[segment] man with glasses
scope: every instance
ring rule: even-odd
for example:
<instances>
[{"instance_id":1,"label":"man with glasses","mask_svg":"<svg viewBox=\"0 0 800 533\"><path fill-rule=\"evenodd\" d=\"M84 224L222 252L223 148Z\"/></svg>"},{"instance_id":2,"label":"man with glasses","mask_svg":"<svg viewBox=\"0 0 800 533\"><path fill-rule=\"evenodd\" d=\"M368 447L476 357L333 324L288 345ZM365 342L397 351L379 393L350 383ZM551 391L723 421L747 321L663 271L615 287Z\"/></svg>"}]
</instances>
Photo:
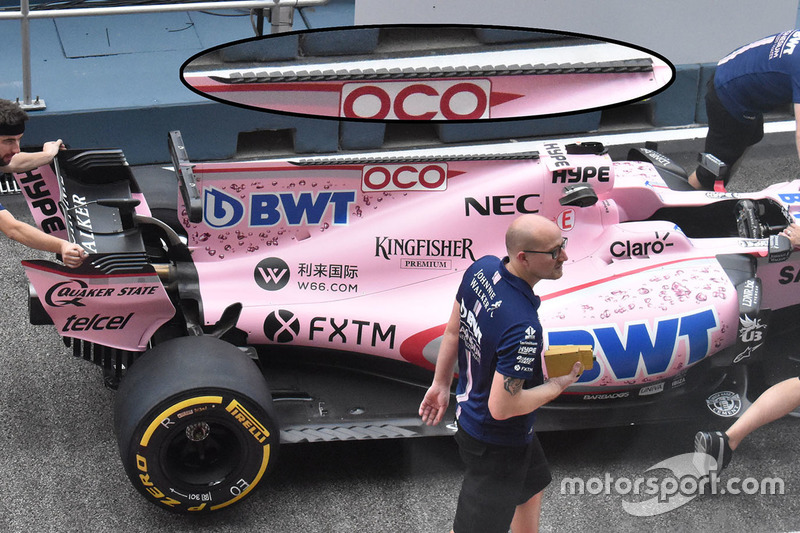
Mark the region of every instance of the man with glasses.
<instances>
[{"instance_id":1,"label":"man with glasses","mask_svg":"<svg viewBox=\"0 0 800 533\"><path fill-rule=\"evenodd\" d=\"M544 381L541 358L543 339L538 314L540 300L531 289L542 279L560 279L563 263L567 260L566 241L555 223L538 215L523 215L512 222L505 235L507 258L501 259L490 255L479 259L465 271L439 350L433 382L421 403L419 413L426 424L437 425L447 409L456 362L459 376L456 394L458 431L456 437L461 456L467 467L458 502L453 529L454 533L507 533L509 525L514 533L538 531L542 492L552 479L541 445L533 430L536 409L554 399L579 378L582 367L577 362L569 374Z\"/></svg>"}]
</instances>

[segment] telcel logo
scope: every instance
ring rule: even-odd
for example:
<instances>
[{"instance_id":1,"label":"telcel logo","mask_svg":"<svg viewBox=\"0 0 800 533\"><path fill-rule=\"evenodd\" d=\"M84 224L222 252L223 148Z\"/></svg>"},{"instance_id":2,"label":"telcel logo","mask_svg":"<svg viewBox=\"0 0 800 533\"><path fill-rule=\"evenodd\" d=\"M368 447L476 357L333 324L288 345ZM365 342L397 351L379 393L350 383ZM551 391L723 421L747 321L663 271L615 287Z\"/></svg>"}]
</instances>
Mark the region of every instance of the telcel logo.
<instances>
[{"instance_id":1,"label":"telcel logo","mask_svg":"<svg viewBox=\"0 0 800 533\"><path fill-rule=\"evenodd\" d=\"M345 84L342 89L340 116L347 118L354 118L383 120L387 119L404 120L470 120L488 118L491 86L490 80L476 80L467 81L455 80L434 80L423 83L395 81L365 84L361 83Z\"/></svg>"},{"instance_id":2,"label":"telcel logo","mask_svg":"<svg viewBox=\"0 0 800 533\"><path fill-rule=\"evenodd\" d=\"M613 257L640 257L660 254L668 247L673 246L673 243L666 242L670 233L668 231L663 237L659 237L656 232L655 240L647 242L617 241L613 242L610 247L610 252Z\"/></svg>"},{"instance_id":3,"label":"telcel logo","mask_svg":"<svg viewBox=\"0 0 800 533\"><path fill-rule=\"evenodd\" d=\"M364 167L362 177L362 192L395 191L421 191L446 190L447 184L447 164L433 163L431 164L412 164L372 166L368 165Z\"/></svg>"}]
</instances>

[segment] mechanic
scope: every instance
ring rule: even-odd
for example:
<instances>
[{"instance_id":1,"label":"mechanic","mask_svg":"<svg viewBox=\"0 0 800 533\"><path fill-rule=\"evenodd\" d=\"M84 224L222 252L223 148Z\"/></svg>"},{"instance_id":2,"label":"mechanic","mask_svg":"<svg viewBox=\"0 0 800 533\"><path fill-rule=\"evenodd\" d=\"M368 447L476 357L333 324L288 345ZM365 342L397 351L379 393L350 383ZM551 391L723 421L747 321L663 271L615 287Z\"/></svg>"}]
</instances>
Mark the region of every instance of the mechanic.
<instances>
[{"instance_id":1,"label":"mechanic","mask_svg":"<svg viewBox=\"0 0 800 533\"><path fill-rule=\"evenodd\" d=\"M782 381L772 386L762 393L735 423L727 431L700 431L695 436L694 442L695 452L708 454L716 460L716 465L709 469L718 472L729 464L733 452L745 437L757 429L792 412L800 406L800 377L793 377ZM796 224L791 224L779 234L789 238L794 248L800 248L800 227Z\"/></svg>"},{"instance_id":2,"label":"mechanic","mask_svg":"<svg viewBox=\"0 0 800 533\"><path fill-rule=\"evenodd\" d=\"M0 98L0 172L11 173L26 172L50 163L63 145L61 140L46 142L41 152L20 152L20 141L24 133L25 125L28 115L18 104ZM74 268L82 264L88 254L78 245L46 233L33 226L18 220L0 204L0 229L6 236L31 248L60 254L65 265Z\"/></svg>"},{"instance_id":3,"label":"mechanic","mask_svg":"<svg viewBox=\"0 0 800 533\"><path fill-rule=\"evenodd\" d=\"M541 362L542 330L538 317L539 297L531 290L541 279L559 279L562 275L562 264L567 260L566 241L555 223L538 215L529 214L514 219L505 236L508 256L502 260L493 256L481 257L465 271L439 350L433 382L420 405L419 414L427 425L438 425L447 409L456 362L459 368L456 442L467 468L459 496L453 529L455 533L508 533L509 525L514 533L538 531L542 492L552 479L541 445L533 430L536 409L554 399L579 378L582 366L577 362L569 374L544 381Z\"/></svg>"},{"instance_id":4,"label":"mechanic","mask_svg":"<svg viewBox=\"0 0 800 533\"><path fill-rule=\"evenodd\" d=\"M705 143L705 151L726 163L730 170L727 176L721 176L722 185L726 184L737 163L748 148L761 140L764 132L764 113L793 103L795 117L800 115L800 50L795 53L796 46L800 40L800 30L790 30L743 46L719 61L714 74L709 82L705 97L708 119L708 132ZM689 182L695 189L714 190L716 178L711 172L701 166L689 178ZM796 127L795 137L797 149L800 157L800 127Z\"/></svg>"}]
</instances>

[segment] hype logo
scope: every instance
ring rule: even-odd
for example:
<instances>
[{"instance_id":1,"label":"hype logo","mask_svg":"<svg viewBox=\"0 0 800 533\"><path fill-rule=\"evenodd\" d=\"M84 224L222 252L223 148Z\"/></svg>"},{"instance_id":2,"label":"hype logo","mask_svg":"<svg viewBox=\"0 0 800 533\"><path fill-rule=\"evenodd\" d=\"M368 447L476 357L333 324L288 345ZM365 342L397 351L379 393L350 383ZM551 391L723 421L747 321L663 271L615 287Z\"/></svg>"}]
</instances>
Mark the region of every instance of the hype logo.
<instances>
[{"instance_id":1,"label":"hype logo","mask_svg":"<svg viewBox=\"0 0 800 533\"><path fill-rule=\"evenodd\" d=\"M233 197L214 187L209 187L204 190L204 204L203 215L205 223L211 227L216 228L232 227L239 223L243 218L245 210L244 205L237 198Z\"/></svg>"}]
</instances>

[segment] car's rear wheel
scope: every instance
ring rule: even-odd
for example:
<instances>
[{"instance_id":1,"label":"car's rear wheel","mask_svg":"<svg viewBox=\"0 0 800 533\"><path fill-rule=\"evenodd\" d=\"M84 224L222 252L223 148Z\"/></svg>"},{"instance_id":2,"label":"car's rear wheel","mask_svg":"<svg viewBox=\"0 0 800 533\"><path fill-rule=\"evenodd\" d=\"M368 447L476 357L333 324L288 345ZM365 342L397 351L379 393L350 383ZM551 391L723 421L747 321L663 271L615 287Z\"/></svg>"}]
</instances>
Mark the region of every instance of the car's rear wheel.
<instances>
[{"instance_id":1,"label":"car's rear wheel","mask_svg":"<svg viewBox=\"0 0 800 533\"><path fill-rule=\"evenodd\" d=\"M136 488L150 501L176 512L209 512L229 506L247 496L273 465L279 441L269 389L257 365L236 347L212 337L183 337L160 344L144 355L129 369L118 390L115 408L115 427L122 460L127 474Z\"/></svg>"}]
</instances>

